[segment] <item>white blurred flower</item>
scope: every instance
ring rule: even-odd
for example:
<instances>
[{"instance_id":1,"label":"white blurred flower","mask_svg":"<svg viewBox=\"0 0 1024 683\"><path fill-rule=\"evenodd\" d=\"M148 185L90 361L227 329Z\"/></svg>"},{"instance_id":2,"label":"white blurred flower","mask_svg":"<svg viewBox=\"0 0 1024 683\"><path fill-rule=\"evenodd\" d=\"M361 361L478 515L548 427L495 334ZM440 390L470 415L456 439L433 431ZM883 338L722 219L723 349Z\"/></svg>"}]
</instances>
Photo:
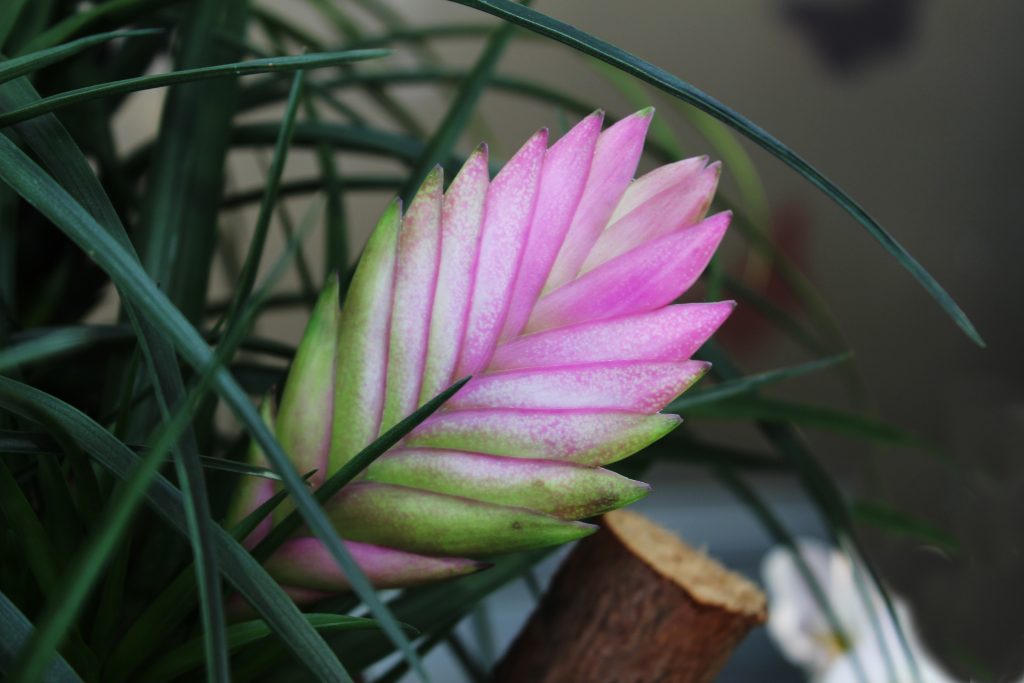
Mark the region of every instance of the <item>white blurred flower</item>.
<instances>
[{"instance_id":1,"label":"white blurred flower","mask_svg":"<svg viewBox=\"0 0 1024 683\"><path fill-rule=\"evenodd\" d=\"M842 632L837 632L816 599L800 570L794 554L786 547L775 548L765 558L762 565L762 575L769 597L768 632L785 657L804 670L813 683L950 683L956 681L926 650L915 632L909 611L903 602L894 597L894 605L919 673L916 678L894 624L889 617L881 596L862 568L854 566L848 556L838 550L808 539L798 542L799 552L827 598Z\"/></svg>"}]
</instances>

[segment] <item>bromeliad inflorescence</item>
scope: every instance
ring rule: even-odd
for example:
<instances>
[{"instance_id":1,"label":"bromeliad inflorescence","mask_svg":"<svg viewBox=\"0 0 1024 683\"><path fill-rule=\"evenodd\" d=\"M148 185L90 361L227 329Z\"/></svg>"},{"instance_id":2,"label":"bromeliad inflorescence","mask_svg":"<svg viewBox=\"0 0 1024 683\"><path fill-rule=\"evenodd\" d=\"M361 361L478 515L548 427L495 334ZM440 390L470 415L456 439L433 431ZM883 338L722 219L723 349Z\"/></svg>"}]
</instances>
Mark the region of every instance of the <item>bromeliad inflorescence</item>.
<instances>
[{"instance_id":1,"label":"bromeliad inflorescence","mask_svg":"<svg viewBox=\"0 0 1024 683\"><path fill-rule=\"evenodd\" d=\"M566 542L592 533L593 526L577 521L633 502L650 488L602 468L641 449L676 428L680 418L658 412L706 371L707 365L690 357L730 314L733 302L672 304L702 273L729 224L728 212L704 218L718 181L719 167L698 157L663 166L633 181L653 110L648 108L602 131L603 114L591 114L548 149L546 129L534 134L491 181L484 145L475 150L445 192L440 167L429 174L403 216L397 200L386 210L369 241L340 309L338 278L332 278L317 305L290 372L276 416L265 406L279 439L300 472L315 470L314 487L379 435L460 377L474 377L457 395L326 504L329 515L368 577L380 588L409 585L475 571L481 557ZM298 598L347 589L347 581L316 538L298 536L281 547L266 566ZM253 480L241 488L232 511L238 519L272 495L271 484ZM268 533L266 524L250 540Z\"/></svg>"}]
</instances>

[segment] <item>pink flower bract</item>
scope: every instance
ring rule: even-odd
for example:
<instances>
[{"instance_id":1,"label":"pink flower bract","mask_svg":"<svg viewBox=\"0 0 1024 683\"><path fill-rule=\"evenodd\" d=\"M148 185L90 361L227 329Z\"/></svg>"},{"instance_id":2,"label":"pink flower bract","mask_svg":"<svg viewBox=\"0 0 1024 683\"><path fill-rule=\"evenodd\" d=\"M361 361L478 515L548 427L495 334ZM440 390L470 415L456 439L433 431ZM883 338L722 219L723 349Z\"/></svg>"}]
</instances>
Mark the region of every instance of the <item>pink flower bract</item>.
<instances>
[{"instance_id":1,"label":"pink flower bract","mask_svg":"<svg viewBox=\"0 0 1024 683\"><path fill-rule=\"evenodd\" d=\"M475 571L481 557L565 542L591 533L593 526L577 521L625 505L645 495L649 487L602 468L647 446L676 427L680 418L658 412L705 373L707 365L690 357L732 312L732 302L673 304L702 273L728 227L729 213L705 217L719 177L719 166L699 157L663 166L633 181L652 111L643 110L602 131L603 114L591 114L549 148L546 129L534 134L491 180L486 147L479 147L445 190L440 167L429 175L403 215L396 201L385 211L363 254L341 308L337 278L331 279L313 315L288 378L274 423L278 437L300 471L316 469L315 486L375 438L460 377L474 378L449 402L328 503L328 514L371 580L380 587L403 586ZM267 565L296 595L344 590L348 583L316 539L301 537L286 543ZM268 485L248 483L234 504L235 517L250 511L272 493Z\"/></svg>"}]
</instances>

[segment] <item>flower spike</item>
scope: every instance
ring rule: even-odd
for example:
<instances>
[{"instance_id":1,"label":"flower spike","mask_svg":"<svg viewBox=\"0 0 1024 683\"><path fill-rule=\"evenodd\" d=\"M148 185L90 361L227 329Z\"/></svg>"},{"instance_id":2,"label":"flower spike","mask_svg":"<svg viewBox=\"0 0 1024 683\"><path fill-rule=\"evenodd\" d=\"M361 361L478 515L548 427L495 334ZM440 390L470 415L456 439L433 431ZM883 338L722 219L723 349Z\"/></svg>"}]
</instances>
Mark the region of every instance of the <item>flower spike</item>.
<instances>
[{"instance_id":1,"label":"flower spike","mask_svg":"<svg viewBox=\"0 0 1024 683\"><path fill-rule=\"evenodd\" d=\"M603 112L590 114L549 148L547 130L538 131L490 180L487 147L476 148L446 190L440 167L429 174L404 214L397 200L388 207L369 240L341 307L337 277L328 281L294 361L275 421L269 400L264 411L299 469L317 469L315 487L383 432L462 376L474 375L461 391L325 504L329 516L367 576L379 587L400 587L463 575L484 568L483 557L567 542L594 531L581 521L646 496L650 487L602 468L645 447L677 427L681 418L658 412L708 371L691 356L731 314L733 302L675 304L706 267L731 221L729 212L706 217L719 178L720 166L702 157L672 163L633 180L653 111L647 108L602 131ZM316 539L300 535L279 548L266 565L296 600L308 602L348 588L348 582ZM272 495L271 487L245 484L231 509L237 517Z\"/></svg>"}]
</instances>

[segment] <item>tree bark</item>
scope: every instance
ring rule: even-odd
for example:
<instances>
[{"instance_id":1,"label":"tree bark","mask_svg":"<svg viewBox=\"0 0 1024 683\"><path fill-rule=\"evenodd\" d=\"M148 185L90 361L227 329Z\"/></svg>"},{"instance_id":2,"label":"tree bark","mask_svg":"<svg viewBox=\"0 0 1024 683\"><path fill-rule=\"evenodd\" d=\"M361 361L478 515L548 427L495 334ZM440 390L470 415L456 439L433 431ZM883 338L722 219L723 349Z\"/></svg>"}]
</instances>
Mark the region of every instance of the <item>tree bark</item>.
<instances>
[{"instance_id":1,"label":"tree bark","mask_svg":"<svg viewBox=\"0 0 1024 683\"><path fill-rule=\"evenodd\" d=\"M495 671L494 683L649 683L703 683L712 680L746 632L766 619L765 598L758 588L640 515L622 510L603 516L600 531L579 543L559 570L544 598Z\"/></svg>"}]
</instances>

